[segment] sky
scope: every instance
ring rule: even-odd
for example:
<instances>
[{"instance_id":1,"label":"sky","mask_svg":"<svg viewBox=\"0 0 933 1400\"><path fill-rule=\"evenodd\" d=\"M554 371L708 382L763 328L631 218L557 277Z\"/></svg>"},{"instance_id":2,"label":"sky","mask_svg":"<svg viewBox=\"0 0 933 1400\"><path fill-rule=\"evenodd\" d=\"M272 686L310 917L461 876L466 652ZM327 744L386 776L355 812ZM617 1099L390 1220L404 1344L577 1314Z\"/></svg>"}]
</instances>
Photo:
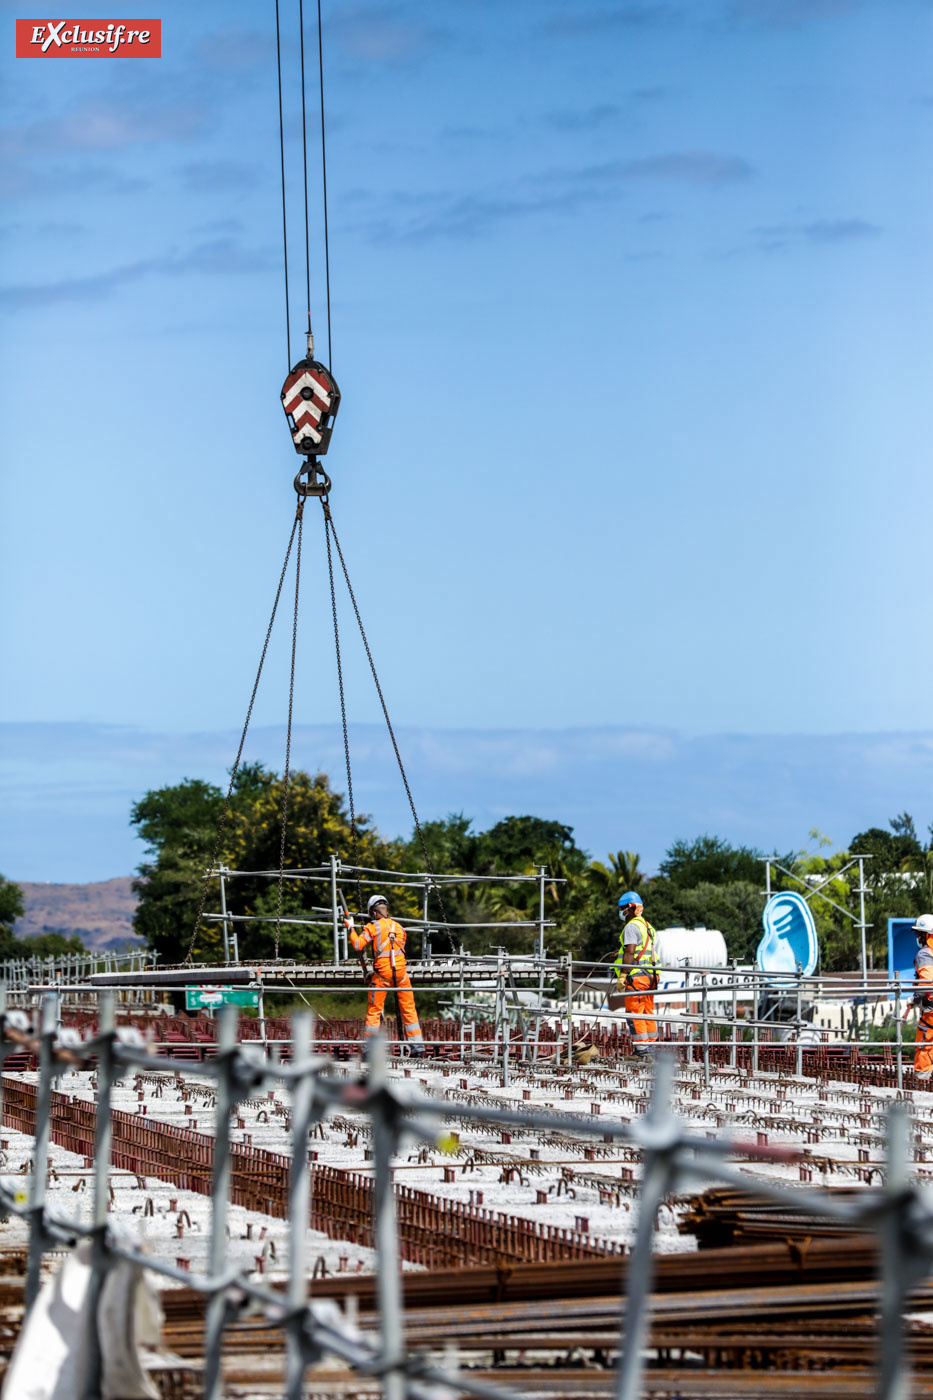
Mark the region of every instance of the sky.
<instances>
[{"instance_id":1,"label":"sky","mask_svg":"<svg viewBox=\"0 0 933 1400\"><path fill-rule=\"evenodd\" d=\"M749 737L744 805L727 822L735 839L755 830L766 739L802 736L799 753L846 751L839 737L930 734L929 539L933 500L929 455L933 95L930 0L618 0L325 4L324 33L332 348L328 352L315 24L309 4L306 31L311 310L318 354L329 363L344 395L327 463L334 516L391 713L420 755L425 734L521 735L663 731L687 747L704 736ZM78 768L87 732L177 737L175 774L218 775L213 742L191 753L186 735L233 736L244 717L295 509L293 451L278 396L286 370L302 351L306 316L298 4L281 0L290 314L285 315L274 4L163 4L161 58L14 59L13 18L48 14L22 0L3 14L1 312L3 742L10 743L4 804L13 833L26 831L22 793L40 787L43 725L74 735ZM311 731L340 717L320 510L312 500L305 521L294 716ZM290 576L253 716L260 729L282 725L288 705ZM340 599L349 716L360 727L381 717L346 597ZM861 813L869 791L901 811L902 769L892 764L882 798L854 761L835 767L834 812ZM577 801L569 762L522 791L551 817ZM589 805L608 814L589 841L617 849L619 795L596 766ZM127 871L119 842L85 858L77 841L66 879ZM429 816L465 808L464 783L427 777ZM0 868L26 879L50 857L18 839ZM800 813L822 805L807 763L794 767ZM672 790L662 817L672 840L686 819ZM492 763L485 810L505 803ZM129 0L120 15L146 17L153 7Z\"/></svg>"}]
</instances>

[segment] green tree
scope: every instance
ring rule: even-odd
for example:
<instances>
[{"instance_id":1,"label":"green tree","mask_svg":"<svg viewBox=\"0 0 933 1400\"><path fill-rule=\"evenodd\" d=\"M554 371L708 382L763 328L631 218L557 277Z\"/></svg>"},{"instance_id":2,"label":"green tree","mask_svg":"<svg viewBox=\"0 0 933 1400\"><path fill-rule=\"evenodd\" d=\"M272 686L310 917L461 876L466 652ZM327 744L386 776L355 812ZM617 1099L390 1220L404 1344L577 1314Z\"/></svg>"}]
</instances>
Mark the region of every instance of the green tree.
<instances>
[{"instance_id":1,"label":"green tree","mask_svg":"<svg viewBox=\"0 0 933 1400\"><path fill-rule=\"evenodd\" d=\"M421 823L434 873L491 877L508 874L535 877L541 864L547 867L549 877L547 887L549 917L557 905L563 910L569 894L586 866L587 854L575 845L572 828L560 822L528 815L506 816L484 832L474 832L472 821L461 813L451 813L446 819ZM539 886L533 877L518 883L486 878L481 882L445 883L443 889L444 908L451 924L490 924L500 921L532 921L538 918ZM456 930L454 936L470 951L486 951L492 937L511 951L527 951L534 945L534 929L519 930ZM404 845L403 858L408 870L424 870L424 855L416 834ZM432 899L431 912L436 920L439 914L438 903Z\"/></svg>"},{"instance_id":2,"label":"green tree","mask_svg":"<svg viewBox=\"0 0 933 1400\"><path fill-rule=\"evenodd\" d=\"M866 939L868 949L875 966L885 966L887 957L887 920L892 917L905 917L925 912L933 895L933 827L926 847L919 837L912 816L905 812L889 820L889 829L872 827L855 835L849 844L847 853L869 855L872 859L865 861L866 919L869 926ZM860 953L857 934L838 928L835 941L850 960L848 965L857 966Z\"/></svg>"},{"instance_id":3,"label":"green tree","mask_svg":"<svg viewBox=\"0 0 933 1400\"><path fill-rule=\"evenodd\" d=\"M548 855L553 860L559 856L561 860L573 859L578 852L573 836L573 828L562 823L527 815L505 817L479 836L477 858L479 868L514 873L521 871L529 864L546 864Z\"/></svg>"},{"instance_id":4,"label":"green tree","mask_svg":"<svg viewBox=\"0 0 933 1400\"><path fill-rule=\"evenodd\" d=\"M18 940L15 946L16 956L33 957L43 957L56 956L69 953L79 953L87 951L80 937L76 935L67 935L59 931L47 931L41 934Z\"/></svg>"},{"instance_id":5,"label":"green tree","mask_svg":"<svg viewBox=\"0 0 933 1400\"><path fill-rule=\"evenodd\" d=\"M696 838L691 842L677 840L669 848L659 866L659 873L679 887L692 888L701 883L726 884L736 880L758 885L763 877L763 853L757 849L745 846L735 847L721 838L707 834Z\"/></svg>"},{"instance_id":6,"label":"green tree","mask_svg":"<svg viewBox=\"0 0 933 1400\"><path fill-rule=\"evenodd\" d=\"M134 916L134 929L165 962L175 963L186 955L197 915L205 873L210 860L223 805L222 790L199 779L184 779L181 783L150 791L131 808L131 821L148 850L132 886L139 900ZM203 924L195 947L198 957L216 957L222 940L216 928Z\"/></svg>"},{"instance_id":7,"label":"green tree","mask_svg":"<svg viewBox=\"0 0 933 1400\"><path fill-rule=\"evenodd\" d=\"M134 885L139 897L134 926L166 963L180 961L187 954L223 804L223 793L211 784L187 779L179 784L150 792L134 806L131 819L149 848ZM227 880L227 912L257 921L238 924L240 956L263 959L274 956L279 881L261 873L278 870L284 788L282 777L258 764L243 766L234 785L219 861L245 875ZM343 798L332 790L327 776L297 771L290 773L284 865L291 872L326 864L334 851L348 860L354 843ZM331 950L330 920L319 911L329 900L321 882L289 877L282 883L282 918L319 918L321 927L280 925L279 955L305 959L326 956ZM372 828L368 817L356 816L356 863L373 868L400 869L400 843L384 841ZM201 921L192 950L198 960L217 961L222 957L222 931L218 921ZM410 897L397 892L393 899L397 912L416 912ZM214 881L205 908L216 913L219 905Z\"/></svg>"},{"instance_id":8,"label":"green tree","mask_svg":"<svg viewBox=\"0 0 933 1400\"><path fill-rule=\"evenodd\" d=\"M21 887L0 874L0 958L15 956L17 941L14 937L13 928L16 920L24 914L24 903Z\"/></svg>"}]
</instances>

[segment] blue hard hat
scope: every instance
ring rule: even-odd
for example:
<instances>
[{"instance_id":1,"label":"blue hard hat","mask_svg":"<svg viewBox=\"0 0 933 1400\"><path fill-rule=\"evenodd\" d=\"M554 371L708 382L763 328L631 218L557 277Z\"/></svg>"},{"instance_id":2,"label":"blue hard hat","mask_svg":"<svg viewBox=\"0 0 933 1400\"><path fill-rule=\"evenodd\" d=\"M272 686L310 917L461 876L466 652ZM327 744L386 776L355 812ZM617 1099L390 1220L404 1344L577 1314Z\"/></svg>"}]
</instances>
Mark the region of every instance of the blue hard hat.
<instances>
[{"instance_id":1,"label":"blue hard hat","mask_svg":"<svg viewBox=\"0 0 933 1400\"><path fill-rule=\"evenodd\" d=\"M618 907L620 908L631 905L642 905L643 901L640 895L636 892L632 891L628 891L621 896L618 901Z\"/></svg>"}]
</instances>

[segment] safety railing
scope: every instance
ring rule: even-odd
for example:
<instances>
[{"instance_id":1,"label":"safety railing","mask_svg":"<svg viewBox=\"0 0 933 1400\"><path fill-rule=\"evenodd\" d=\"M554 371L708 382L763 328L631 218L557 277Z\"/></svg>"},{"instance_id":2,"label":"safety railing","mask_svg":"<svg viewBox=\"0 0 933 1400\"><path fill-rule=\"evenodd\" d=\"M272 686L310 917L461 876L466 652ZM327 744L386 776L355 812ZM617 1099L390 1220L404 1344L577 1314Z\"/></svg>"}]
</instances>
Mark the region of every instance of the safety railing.
<instances>
[{"instance_id":1,"label":"safety railing","mask_svg":"<svg viewBox=\"0 0 933 1400\"><path fill-rule=\"evenodd\" d=\"M102 994L98 1032L87 1040L58 1024L58 997L46 994L37 1026L21 1010L3 1013L1 1058L26 1052L37 1057L34 1169L26 1202L0 1182L0 1207L29 1221L26 1310L36 1304L43 1254L89 1237L93 1263L85 1374L76 1380L74 1393L87 1400L98 1394L103 1365L95 1311L108 1273L121 1259L200 1291L207 1298L203 1393L211 1400L222 1396L221 1358L233 1299L248 1300L286 1333L287 1369L284 1396L300 1400L307 1367L330 1354L364 1377L380 1379L386 1400L437 1400L438 1393L510 1400L521 1393L459 1372L406 1348L400 1273L396 1191L392 1184L392 1159L407 1141L444 1146L451 1106L390 1079L384 1041L374 1041L364 1073L341 1073L331 1061L312 1053L313 1025L309 1012L293 1017L291 1063L269 1062L255 1045L239 1044L236 1007L221 1010L216 1057L197 1070L214 1085L215 1115L210 1160L211 1216L207 1273L198 1276L151 1257L110 1230L108 1218L114 1087L120 1076L134 1069L175 1071L175 1063L152 1054L137 1032L116 1029L112 994ZM666 1197L697 1181L746 1186L735 1158L786 1163L795 1155L786 1149L690 1132L672 1109L674 1057L658 1056L648 1112L633 1121L466 1103L457 1104L461 1122L559 1132L627 1146L641 1153L642 1169L634 1243L626 1271L628 1290L621 1314L615 1393L618 1400L634 1400L642 1393L653 1278L653 1238L658 1211ZM311 1218L309 1140L315 1125L333 1110L367 1115L371 1123L373 1240L377 1251L378 1336L365 1336L309 1301L307 1230ZM756 1179L756 1193L797 1212L809 1212L879 1236L881 1264L877 1394L885 1400L906 1395L908 1362L903 1320L906 1296L933 1263L933 1207L909 1177L910 1129L907 1103L892 1102L886 1118L886 1167L883 1187L863 1191L857 1201ZM230 1121L239 1101L270 1085L284 1086L291 1095L291 1143L287 1203L290 1227L286 1288L279 1292L229 1264L227 1239L234 1156ZM57 1075L94 1061L97 1079L92 1212L89 1224L51 1211L46 1200L53 1084Z\"/></svg>"},{"instance_id":2,"label":"safety railing","mask_svg":"<svg viewBox=\"0 0 933 1400\"><path fill-rule=\"evenodd\" d=\"M238 928L270 923L331 929L335 962L348 956L347 935L344 923L344 883L360 896L373 890L419 894L422 908L420 920L393 914L409 932L421 934L423 950L429 952L431 935L439 930L447 937L482 930L495 930L501 933L534 931L537 955L543 958L545 932L555 924L545 916L546 888L566 883L563 879L549 875L546 865L537 866L535 874L501 874L487 875L392 871L349 864L333 853L327 865L285 870L240 871L221 864L208 871L208 879L217 881L220 910L203 913L203 921L221 924L225 961L235 963L240 960ZM538 910L536 917L453 923L442 913L444 889L489 885L505 886L536 885ZM244 878L309 884L327 891L328 902L308 905L301 918L239 914L228 909L227 897L228 883ZM432 915L432 895L436 906Z\"/></svg>"},{"instance_id":3,"label":"safety railing","mask_svg":"<svg viewBox=\"0 0 933 1400\"><path fill-rule=\"evenodd\" d=\"M659 1042L681 1046L681 1052L702 1060L707 1083L713 1059L757 1070L774 1062L776 1046L799 1076L815 1051L839 1053L863 1060L875 1053L891 1070L894 1088L904 1089L914 1049L904 1032L904 1012L911 1006L914 982L884 976L779 974L735 966L703 968L661 967L653 1017L659 1027ZM439 991L446 1019L425 1030L424 1044L438 1055L496 1059L507 1078L513 1063L571 1056L580 1036L597 1030L610 1053L627 1053L629 1020L623 1005L609 1011L606 1001L615 981L606 964L498 950L487 954L458 953L408 963L414 990ZM60 989L94 1004L105 985L124 998L224 983L255 992L257 1016L244 1021L244 1035L260 1041L264 1049L289 1042L282 1017L267 1014L268 995L299 997L313 991L360 996L366 985L355 962L300 965L284 958L278 962L95 973L89 983L68 984L66 977L10 990L12 1004L35 1007L44 991ZM173 1035L157 1044L180 1058L202 1058L214 1054L215 1023L190 1025L177 1018ZM345 1059L359 1039L362 1027L350 1015L320 1016L315 1043L319 1050ZM838 1013L836 1025L815 1025L814 1009L835 1007ZM865 1049L874 1029L880 1037L879 1016L887 1035Z\"/></svg>"},{"instance_id":4,"label":"safety railing","mask_svg":"<svg viewBox=\"0 0 933 1400\"><path fill-rule=\"evenodd\" d=\"M155 968L157 955L146 948L121 953L111 952L95 953L91 951L72 952L36 957L20 957L0 961L0 979L10 991L24 991L39 982L56 983L66 986L84 982L93 975L99 973L121 973L130 978L136 973Z\"/></svg>"}]
</instances>

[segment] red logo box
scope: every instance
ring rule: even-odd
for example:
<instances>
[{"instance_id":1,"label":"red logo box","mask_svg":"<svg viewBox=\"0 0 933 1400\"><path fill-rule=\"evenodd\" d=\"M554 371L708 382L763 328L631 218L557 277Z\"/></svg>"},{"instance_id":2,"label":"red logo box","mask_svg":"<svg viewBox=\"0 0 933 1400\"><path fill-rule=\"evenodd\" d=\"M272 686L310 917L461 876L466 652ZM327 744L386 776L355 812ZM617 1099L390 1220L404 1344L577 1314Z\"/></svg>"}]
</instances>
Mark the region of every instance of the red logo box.
<instances>
[{"instance_id":1,"label":"red logo box","mask_svg":"<svg viewBox=\"0 0 933 1400\"><path fill-rule=\"evenodd\" d=\"M16 18L16 57L121 57L125 56L148 57L161 57L161 19L24 19Z\"/></svg>"}]
</instances>

